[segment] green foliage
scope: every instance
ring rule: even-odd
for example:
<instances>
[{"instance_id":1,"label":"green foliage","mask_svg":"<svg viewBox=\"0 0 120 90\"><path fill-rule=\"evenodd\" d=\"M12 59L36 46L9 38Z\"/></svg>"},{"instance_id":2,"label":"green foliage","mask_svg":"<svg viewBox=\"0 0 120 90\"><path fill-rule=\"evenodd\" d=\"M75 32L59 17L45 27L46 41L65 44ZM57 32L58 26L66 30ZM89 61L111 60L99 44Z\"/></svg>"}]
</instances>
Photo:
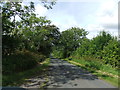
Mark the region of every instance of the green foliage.
<instances>
[{"instance_id":1,"label":"green foliage","mask_svg":"<svg viewBox=\"0 0 120 90\"><path fill-rule=\"evenodd\" d=\"M77 62L72 64L74 64L81 67L81 68L85 69L90 72L94 75L96 75L100 78L105 79L103 80L107 81L113 85L117 87L120 85L118 84L119 80L117 76L116 78L115 75L120 76L118 75L119 69L116 69L111 66L112 65L107 65L101 62L101 59L97 59L93 57L85 56L87 57L71 57L73 62ZM69 60L68 57L66 60L70 61ZM102 72L97 72L100 71Z\"/></svg>"},{"instance_id":2,"label":"green foliage","mask_svg":"<svg viewBox=\"0 0 120 90\"><path fill-rule=\"evenodd\" d=\"M104 31L102 31L98 34L100 35L97 35L94 39L93 37L92 43L95 44L96 48L95 46L96 51L102 50L104 46L108 45L110 39L111 40L112 40L112 36L108 33Z\"/></svg>"},{"instance_id":3,"label":"green foliage","mask_svg":"<svg viewBox=\"0 0 120 90\"><path fill-rule=\"evenodd\" d=\"M114 75L118 75L118 73L119 69L114 68L110 65L107 65L101 62L101 59L94 58L94 57L87 56L85 57L78 57L80 58L76 57L71 57L72 59L72 61L76 62L82 65L81 68L83 65L83 67L93 70L93 71L100 70L100 71L110 73Z\"/></svg>"},{"instance_id":4,"label":"green foliage","mask_svg":"<svg viewBox=\"0 0 120 90\"><path fill-rule=\"evenodd\" d=\"M38 51L39 52L40 52L45 55L49 55L51 53L52 49L52 47L56 45L58 41L60 34L60 32L59 32L57 27L53 25L46 25L45 27L44 25L40 31L37 31L36 35L37 34L34 38L34 44L36 47Z\"/></svg>"},{"instance_id":5,"label":"green foliage","mask_svg":"<svg viewBox=\"0 0 120 90\"><path fill-rule=\"evenodd\" d=\"M62 50L63 55L62 53L63 57L62 55L63 58L68 57L72 54L72 52L76 50L82 42L83 39L86 38L87 33L88 34L85 30L81 28L82 29L75 27L73 27L67 30L62 32L61 35L59 42L60 46L59 44L59 48L62 48ZM57 50L59 50L62 51L60 49Z\"/></svg>"},{"instance_id":6,"label":"green foliage","mask_svg":"<svg viewBox=\"0 0 120 90\"><path fill-rule=\"evenodd\" d=\"M47 56L50 54L52 46L56 44L60 33L59 33L58 29L55 25L51 25L51 21L46 19L46 17L36 17L38 16L34 13L35 9L33 1L32 3L31 1L29 6L23 6L22 7L21 2L4 2L6 3L1 3L2 8L2 12L3 30L3 34L2 32L3 40L3 54L6 55L11 54L17 49L26 49L32 51L38 51L43 54ZM52 7L52 4L53 6L55 2L52 2L51 5L49 3L48 7ZM16 20L16 16L18 16L20 20ZM43 1L46 6L48 2Z\"/></svg>"},{"instance_id":7,"label":"green foliage","mask_svg":"<svg viewBox=\"0 0 120 90\"><path fill-rule=\"evenodd\" d=\"M84 38L80 46L81 47L78 47L76 51L74 51L72 55L79 56L90 55L91 52L92 54L92 49L90 48L91 44L90 45L91 41L89 39L85 38L85 40ZM88 49L91 49L89 52ZM78 52L79 52L79 53L78 54Z\"/></svg>"},{"instance_id":8,"label":"green foliage","mask_svg":"<svg viewBox=\"0 0 120 90\"><path fill-rule=\"evenodd\" d=\"M63 48L58 48L60 49L54 48L53 49L52 56L56 58L64 58L63 55L64 57L63 52Z\"/></svg>"},{"instance_id":9,"label":"green foliage","mask_svg":"<svg viewBox=\"0 0 120 90\"><path fill-rule=\"evenodd\" d=\"M92 40L86 39L84 39L82 43L72 55L72 56L83 57L90 56L96 58L101 59L101 61L102 63L111 65L113 67L118 67L119 65L120 57L119 52L120 54L120 50L119 47L120 49L120 44L116 37L113 37L108 33L104 31L101 31L98 36L94 37ZM91 65L95 65L93 64L95 63L91 64Z\"/></svg>"},{"instance_id":10,"label":"green foliage","mask_svg":"<svg viewBox=\"0 0 120 90\"><path fill-rule=\"evenodd\" d=\"M74 52L80 56L84 56L87 55L88 57L88 55L92 56L95 55L93 56L98 57L100 53L99 52L104 49L102 48L109 44L109 40L112 40L112 36L108 33L104 31L101 31L98 36L95 37L91 40L87 39L83 39L83 40L79 48L76 48L78 49Z\"/></svg>"},{"instance_id":11,"label":"green foliage","mask_svg":"<svg viewBox=\"0 0 120 90\"><path fill-rule=\"evenodd\" d=\"M100 52L102 53L101 57L103 57L104 63L112 65L114 67L119 67L120 55L120 42L117 41L117 38L114 38L114 40L110 40L108 45L104 47L104 49Z\"/></svg>"},{"instance_id":12,"label":"green foliage","mask_svg":"<svg viewBox=\"0 0 120 90\"><path fill-rule=\"evenodd\" d=\"M3 38L2 37L3 45L3 54L11 54L15 49L19 47L21 40L21 38L19 34L18 33L19 29L18 31L17 24L18 22L16 20L16 16L19 16L22 20L24 16L25 19L25 15L29 14L29 12L33 12L34 11L34 7L25 6L28 8L23 7L25 8L22 7L21 2L4 2L6 3L2 3L2 19L3 25L2 23L3 30L2 34Z\"/></svg>"},{"instance_id":13,"label":"green foliage","mask_svg":"<svg viewBox=\"0 0 120 90\"><path fill-rule=\"evenodd\" d=\"M2 45L3 50L3 52L2 50L3 55L11 55L9 54L14 53L15 50L19 48L18 47L21 42L20 38L16 36L3 35L2 37L3 41L2 40L3 47Z\"/></svg>"},{"instance_id":14,"label":"green foliage","mask_svg":"<svg viewBox=\"0 0 120 90\"><path fill-rule=\"evenodd\" d=\"M9 75L18 73L32 68L38 65L38 63L44 61L46 57L48 57L52 50L52 47L56 45L58 42L59 37L60 35L59 28L54 25L51 25L51 21L46 19L46 17L37 17L37 16L34 11L35 11L34 3L32 2L30 2L30 4L26 6L24 6L20 3L22 2L0 2L0 6L2 13L2 19L3 25L2 23L3 30L2 35L2 39L3 45L2 50L3 63L2 61L3 71L3 75ZM48 9L52 9L52 7L55 3L55 1L50 2L50 3L44 0L42 1L41 1L46 8ZM12 76L11 78L2 78L4 79L4 83L8 83L5 85L15 82L11 80L14 80ZM8 79L10 80L7 80Z\"/></svg>"},{"instance_id":15,"label":"green foliage","mask_svg":"<svg viewBox=\"0 0 120 90\"><path fill-rule=\"evenodd\" d=\"M84 57L84 60L88 63L84 64L88 67L95 69L100 70L101 66L102 66L102 62L99 61L101 60L91 57Z\"/></svg>"},{"instance_id":16,"label":"green foliage","mask_svg":"<svg viewBox=\"0 0 120 90\"><path fill-rule=\"evenodd\" d=\"M3 66L2 70L3 68L3 74L11 74L22 71L33 68L34 66L38 64L38 61L39 63L42 59L42 62L45 58L45 56L41 55L31 52L25 50L23 51L16 51L15 54L13 54L9 56L3 56L3 62L2 60Z\"/></svg>"},{"instance_id":17,"label":"green foliage","mask_svg":"<svg viewBox=\"0 0 120 90\"><path fill-rule=\"evenodd\" d=\"M11 86L9 87L13 86L11 87L15 86L19 86L24 83L25 83L25 80L34 76L41 75L42 75L43 71L44 73L48 67L49 63L49 58L47 58L47 60L46 58L44 62L41 62L44 64L40 64L33 68L32 69L21 72L16 73L8 74L2 76L2 84L3 88L5 86Z\"/></svg>"},{"instance_id":18,"label":"green foliage","mask_svg":"<svg viewBox=\"0 0 120 90\"><path fill-rule=\"evenodd\" d=\"M86 67L93 68L98 69L96 70L102 69L104 70L106 66L104 65L106 65L110 66L108 68L112 67L119 68L120 54L120 42L116 40L118 39L117 38L112 36L108 33L104 31L101 31L97 36L92 39L91 40L86 38L86 35L89 33L82 28L74 27L67 29L67 30L60 33L59 28L54 25L51 24L51 21L46 19L46 17L37 17L37 16L34 11L35 11L34 3L32 2L27 6L23 6L22 7L21 2L2 2L0 6L1 9L2 7L2 20L3 24L2 25L3 29L2 36L3 48L2 46L3 66L3 74L11 74L17 72L19 72L32 68L40 62L45 60L46 56L47 57L52 53L53 56L61 58L64 58L72 56L77 57L77 58L84 57L84 59L80 61L76 60L79 62L83 63ZM44 0L42 2L44 6L48 9L52 9L52 7L55 3L54 1L50 3ZM16 17L19 17L19 20L16 19Z\"/></svg>"}]
</instances>

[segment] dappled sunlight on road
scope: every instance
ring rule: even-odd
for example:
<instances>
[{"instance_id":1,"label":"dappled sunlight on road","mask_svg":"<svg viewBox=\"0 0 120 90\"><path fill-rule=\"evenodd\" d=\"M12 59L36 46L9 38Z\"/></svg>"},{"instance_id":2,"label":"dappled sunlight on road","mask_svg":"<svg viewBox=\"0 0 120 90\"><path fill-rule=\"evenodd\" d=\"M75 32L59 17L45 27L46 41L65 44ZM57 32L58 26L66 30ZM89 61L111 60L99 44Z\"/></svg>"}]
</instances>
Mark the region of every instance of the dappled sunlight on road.
<instances>
[{"instance_id":1,"label":"dappled sunlight on road","mask_svg":"<svg viewBox=\"0 0 120 90\"><path fill-rule=\"evenodd\" d=\"M45 88L112 88L114 87L101 80L99 80L97 76L91 74L90 72L86 71L79 67L71 64L66 61L65 61L58 59L51 59L51 63L49 67L48 78L49 78L49 82L46 84Z\"/></svg>"}]
</instances>

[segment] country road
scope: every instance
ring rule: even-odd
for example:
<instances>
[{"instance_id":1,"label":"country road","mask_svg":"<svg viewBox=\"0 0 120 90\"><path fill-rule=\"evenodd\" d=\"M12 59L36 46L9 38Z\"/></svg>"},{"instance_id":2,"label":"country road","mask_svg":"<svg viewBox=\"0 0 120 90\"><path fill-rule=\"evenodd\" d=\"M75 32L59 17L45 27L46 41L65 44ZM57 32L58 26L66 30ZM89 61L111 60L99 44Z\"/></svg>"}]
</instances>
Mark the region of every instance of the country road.
<instances>
[{"instance_id":1,"label":"country road","mask_svg":"<svg viewBox=\"0 0 120 90\"><path fill-rule=\"evenodd\" d=\"M25 84L20 87L25 88L40 88L40 85L43 81L45 84L43 88L118 88L116 87L115 87L102 80L98 79L97 76L93 75L89 72L84 70L79 67L69 63L68 62L63 60L57 59L53 58L55 59L51 59L49 67L47 72L45 73L46 77L43 75L44 76L39 76L31 78L30 81L32 83Z\"/></svg>"},{"instance_id":2,"label":"country road","mask_svg":"<svg viewBox=\"0 0 120 90\"><path fill-rule=\"evenodd\" d=\"M87 71L84 70L79 67L69 63L66 61L58 59L51 59L51 62L48 75L49 81L47 84L46 88L115 88L115 87L109 84L104 81L97 78L97 76L93 75Z\"/></svg>"}]
</instances>

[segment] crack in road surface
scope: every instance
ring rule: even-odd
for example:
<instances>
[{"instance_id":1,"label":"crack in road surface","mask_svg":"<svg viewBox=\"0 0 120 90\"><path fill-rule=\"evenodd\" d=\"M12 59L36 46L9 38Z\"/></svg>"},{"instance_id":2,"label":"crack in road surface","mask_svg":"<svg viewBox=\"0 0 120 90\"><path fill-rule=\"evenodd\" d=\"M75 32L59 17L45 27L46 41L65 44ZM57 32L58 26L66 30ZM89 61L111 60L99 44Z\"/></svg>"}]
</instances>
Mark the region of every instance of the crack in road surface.
<instances>
[{"instance_id":1,"label":"crack in road surface","mask_svg":"<svg viewBox=\"0 0 120 90\"><path fill-rule=\"evenodd\" d=\"M51 59L50 64L48 68L48 71L44 73L47 74L46 76L42 75L41 77L41 75L30 79L31 81L31 83L28 83L21 86L21 87L26 88L40 88L41 84L45 83L44 87L42 88L117 88L109 84L102 80L98 79L98 77L94 75L93 75L89 72L79 67L69 63L68 62L63 60L57 59L53 58L55 59ZM48 82L45 81L48 80Z\"/></svg>"}]
</instances>

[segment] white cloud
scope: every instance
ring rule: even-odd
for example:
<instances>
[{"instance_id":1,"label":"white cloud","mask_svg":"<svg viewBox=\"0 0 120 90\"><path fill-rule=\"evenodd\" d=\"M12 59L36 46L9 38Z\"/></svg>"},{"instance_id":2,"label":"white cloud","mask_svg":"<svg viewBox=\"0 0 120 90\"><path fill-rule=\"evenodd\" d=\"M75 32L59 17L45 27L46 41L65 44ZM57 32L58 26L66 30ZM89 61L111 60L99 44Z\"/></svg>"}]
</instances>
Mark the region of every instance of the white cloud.
<instances>
[{"instance_id":1,"label":"white cloud","mask_svg":"<svg viewBox=\"0 0 120 90\"><path fill-rule=\"evenodd\" d=\"M102 30L103 30L105 29L101 26L93 24L89 24L86 28L86 32L87 31L90 33L86 36L90 39L91 39L96 36L97 36L98 33Z\"/></svg>"},{"instance_id":2,"label":"white cloud","mask_svg":"<svg viewBox=\"0 0 120 90\"><path fill-rule=\"evenodd\" d=\"M52 21L52 24L57 25L55 26L59 27L61 32L66 30L72 27L80 27L79 23L75 20L74 16L70 15L66 13L62 13L62 11L60 15L60 13L54 13L54 14L49 16L48 18Z\"/></svg>"},{"instance_id":3,"label":"white cloud","mask_svg":"<svg viewBox=\"0 0 120 90\"><path fill-rule=\"evenodd\" d=\"M93 24L88 25L85 29L86 29L86 31L88 31L89 33L87 36L89 39L91 39L99 34L100 31L104 30L105 31L111 34L112 36L118 36L118 30L117 29L114 29L114 28L112 29L112 27L111 27L111 29L107 29L99 25L97 26L97 25L93 25ZM111 26L112 26L112 25Z\"/></svg>"},{"instance_id":4,"label":"white cloud","mask_svg":"<svg viewBox=\"0 0 120 90\"><path fill-rule=\"evenodd\" d=\"M117 26L118 22L118 4L117 0L108 0L110 1L106 0L108 1L101 3L100 9L98 11L96 15L96 19L99 24L103 26L106 25L111 25L114 24L112 25L116 24ZM109 27L108 29L110 29Z\"/></svg>"},{"instance_id":5,"label":"white cloud","mask_svg":"<svg viewBox=\"0 0 120 90\"><path fill-rule=\"evenodd\" d=\"M68 29L72 27L80 27L80 26L77 22L73 16L67 15L64 17L65 24L64 22L63 26L64 30Z\"/></svg>"},{"instance_id":6,"label":"white cloud","mask_svg":"<svg viewBox=\"0 0 120 90\"><path fill-rule=\"evenodd\" d=\"M68 2L72 2L70 1L77 2L88 2L92 1L95 2L99 2L100 4L100 8L98 5L99 9L95 12L97 14L93 14L94 12L89 14L88 16L86 14L86 19L92 20L89 18L93 17L93 21L88 21L91 23L88 23L86 22L84 23L75 19L75 16L72 16L72 13L71 15L66 12L63 11L65 10L60 10L59 13L57 9L56 12L52 11L53 9L54 11L54 8L48 12L48 11L45 7L40 4L39 3L35 4L36 12L36 14L39 14L39 16L47 16L47 18L51 20L53 24L54 24L61 29L59 30L61 31L71 28L69 27L73 27L76 26L81 28L80 24L81 26L82 24L86 27L82 27L86 29L86 31L88 31L91 33L87 36L90 38L91 38L97 35L99 31L104 30L109 31L113 35L117 35L118 31L117 33L118 17L118 0L89 0L91 1L87 0L67 0L65 1ZM58 0L58 2L64 2L65 0L61 1L62 0ZM90 17L87 17L89 16L90 14ZM85 23L87 24L85 26ZM84 14L84 9L83 12ZM95 8L97 8L96 6ZM79 18L81 18L80 16ZM87 9L86 10L87 12Z\"/></svg>"},{"instance_id":7,"label":"white cloud","mask_svg":"<svg viewBox=\"0 0 120 90\"><path fill-rule=\"evenodd\" d=\"M96 15L95 16L96 21L95 22L97 23L93 24L88 24L88 27L87 25L86 30L90 32L88 36L88 38L90 38L95 37L98 33L99 31L104 30L108 32L114 36L118 36L118 26L117 28L118 24L118 1L116 0L107 0L103 2L101 2L101 5L97 11Z\"/></svg>"},{"instance_id":8,"label":"white cloud","mask_svg":"<svg viewBox=\"0 0 120 90\"><path fill-rule=\"evenodd\" d=\"M104 29L102 26L101 26L93 24L89 24L86 28L86 30L91 31L89 32L100 31Z\"/></svg>"},{"instance_id":9,"label":"white cloud","mask_svg":"<svg viewBox=\"0 0 120 90\"><path fill-rule=\"evenodd\" d=\"M35 13L39 15L40 16L45 16L47 12L47 9L39 3L35 6L36 11L35 9Z\"/></svg>"}]
</instances>

